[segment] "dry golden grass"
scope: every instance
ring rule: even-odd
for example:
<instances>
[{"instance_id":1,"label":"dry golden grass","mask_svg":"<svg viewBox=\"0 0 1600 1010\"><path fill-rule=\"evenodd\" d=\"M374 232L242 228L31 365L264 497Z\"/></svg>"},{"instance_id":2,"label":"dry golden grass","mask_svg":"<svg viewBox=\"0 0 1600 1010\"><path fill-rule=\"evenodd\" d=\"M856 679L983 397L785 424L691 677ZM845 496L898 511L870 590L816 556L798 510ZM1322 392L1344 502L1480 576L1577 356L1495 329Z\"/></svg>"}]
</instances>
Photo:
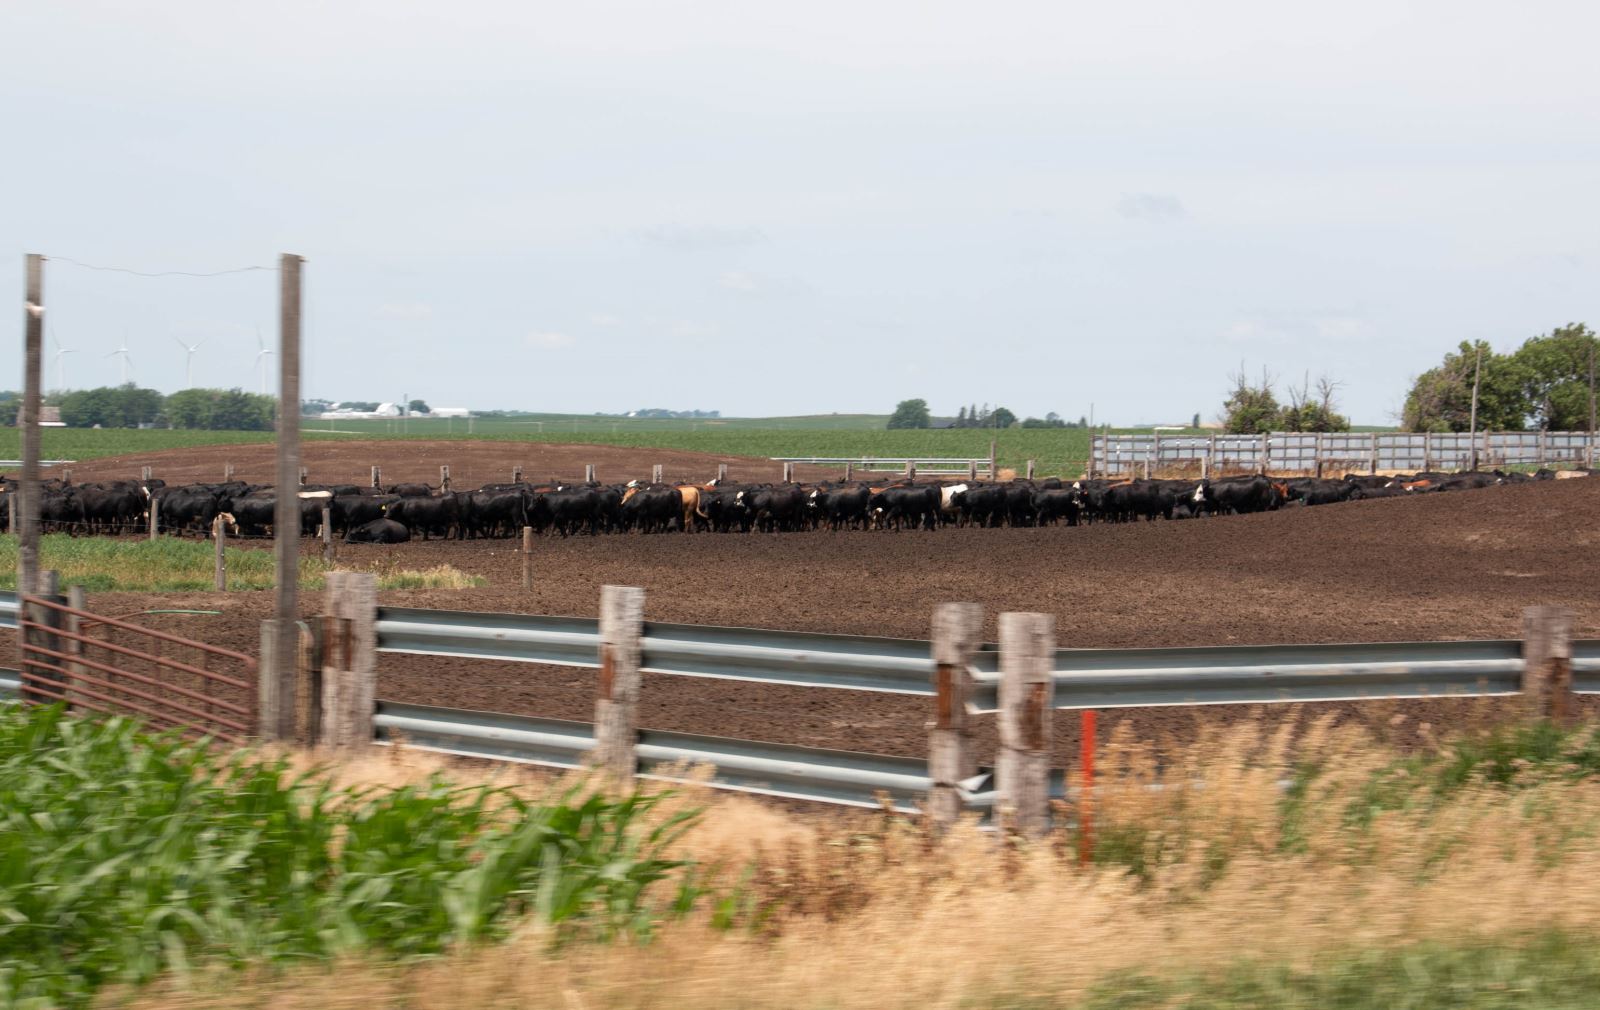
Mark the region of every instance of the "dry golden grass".
<instances>
[{"instance_id":1,"label":"dry golden grass","mask_svg":"<svg viewBox=\"0 0 1600 1010\"><path fill-rule=\"evenodd\" d=\"M1079 869L1066 834L1027 844L1007 844L969 824L939 841L909 820L859 815L811 816L689 788L676 802L704 806L704 820L680 843L684 853L716 867L712 878L739 914L735 929L713 928L713 901L688 921L666 925L652 944L555 947L538 928L499 946L411 966L358 962L247 978L227 972L166 984L132 1003L142 1008L408 1008L513 1008L826 1008L830 1010L980 1007L1023 996L1067 1004L1108 976L1127 971L1191 972L1249 957L1305 966L1334 952L1393 948L1425 940L1455 943L1555 928L1600 931L1600 792L1594 781L1557 773L1511 790L1478 782L1444 794L1396 764L1396 756L1358 730L1282 721L1213 732L1156 768L1150 749L1122 736L1104 747L1095 806L1101 857L1121 860ZM340 779L397 784L429 775L438 763L415 753L394 752L338 767ZM1324 769L1293 802L1280 784L1307 761ZM490 772L494 781L549 787L522 770Z\"/></svg>"}]
</instances>

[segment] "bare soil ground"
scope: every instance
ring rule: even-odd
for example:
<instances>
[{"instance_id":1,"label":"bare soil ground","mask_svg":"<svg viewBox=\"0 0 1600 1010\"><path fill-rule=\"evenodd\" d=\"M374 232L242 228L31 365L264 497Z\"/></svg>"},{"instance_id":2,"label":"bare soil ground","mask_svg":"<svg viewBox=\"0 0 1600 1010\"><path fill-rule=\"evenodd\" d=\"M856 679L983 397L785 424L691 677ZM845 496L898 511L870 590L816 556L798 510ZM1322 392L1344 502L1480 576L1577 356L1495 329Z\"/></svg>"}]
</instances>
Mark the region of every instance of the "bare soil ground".
<instances>
[{"instance_id":1,"label":"bare soil ground","mask_svg":"<svg viewBox=\"0 0 1600 1010\"><path fill-rule=\"evenodd\" d=\"M727 535L689 534L546 538L537 541L536 586L523 591L516 545L508 541L418 542L396 547L341 546L341 564L450 565L486 577L488 585L474 590L385 592L384 604L448 609L594 616L602 584L644 586L649 620L925 638L936 602L981 602L989 641L1002 610L1053 613L1059 644L1086 647L1519 638L1522 607L1550 602L1573 609L1576 637L1600 637L1600 479L1530 484L1192 521L1065 528ZM925 754L926 700L650 676L644 687L640 722L647 727L905 755ZM426 477L431 453L449 452L453 475L469 459L473 483L508 477L512 463L523 462L529 476L594 461L606 476L645 473L657 461L699 477L715 471L715 459L680 453L507 443L379 443L310 445L313 479L357 480L374 461L397 479ZM387 655L380 658L380 698L589 721L593 714L594 676L585 670ZM261 594L96 594L91 609L112 614L163 608L215 609L218 615L147 615L151 625L253 653L272 597ZM1304 706L1304 712L1366 721L1400 744L1472 723L1511 711L1506 703L1432 701ZM1139 739L1187 738L1197 727L1251 716L1237 707L1103 713L1103 734L1124 725ZM220 475L225 455L247 477L245 449L258 451L262 477L270 467L265 446L155 453L157 473L172 481ZM1077 719L1057 717L1056 749L1063 761L1075 753ZM750 480L763 475L754 462L739 462L734 475ZM132 457L96 475L127 476ZM992 729L978 737L985 753L993 746Z\"/></svg>"}]
</instances>

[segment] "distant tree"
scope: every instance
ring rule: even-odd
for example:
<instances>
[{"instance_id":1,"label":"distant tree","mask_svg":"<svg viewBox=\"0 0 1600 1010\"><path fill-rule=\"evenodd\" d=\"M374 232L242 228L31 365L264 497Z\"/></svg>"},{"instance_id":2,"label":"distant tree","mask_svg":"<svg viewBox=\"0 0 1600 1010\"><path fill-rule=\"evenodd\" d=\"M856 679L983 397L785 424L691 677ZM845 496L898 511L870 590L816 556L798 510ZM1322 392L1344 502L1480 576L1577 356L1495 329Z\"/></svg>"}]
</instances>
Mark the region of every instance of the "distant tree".
<instances>
[{"instance_id":1,"label":"distant tree","mask_svg":"<svg viewBox=\"0 0 1600 1010\"><path fill-rule=\"evenodd\" d=\"M415 414L426 414L430 413L430 409L427 403L420 399L411 399L407 407L408 413Z\"/></svg>"},{"instance_id":2,"label":"distant tree","mask_svg":"<svg viewBox=\"0 0 1600 1010\"><path fill-rule=\"evenodd\" d=\"M1201 427L1201 414L1197 411L1193 416L1191 423L1191 428L1198 429Z\"/></svg>"},{"instance_id":3,"label":"distant tree","mask_svg":"<svg viewBox=\"0 0 1600 1010\"><path fill-rule=\"evenodd\" d=\"M1590 377L1600 343L1593 331L1583 324L1571 323L1548 334L1530 338L1510 357L1517 363L1527 413L1538 427L1547 430L1587 430L1590 422Z\"/></svg>"},{"instance_id":4,"label":"distant tree","mask_svg":"<svg viewBox=\"0 0 1600 1010\"><path fill-rule=\"evenodd\" d=\"M1062 420L1060 416L1057 412L1051 411L1046 414L1044 421L1049 422L1061 422ZM1064 421L1060 426L1065 426Z\"/></svg>"},{"instance_id":5,"label":"distant tree","mask_svg":"<svg viewBox=\"0 0 1600 1010\"><path fill-rule=\"evenodd\" d=\"M315 416L333 409L335 403L322 399L302 400L301 411L302 416Z\"/></svg>"},{"instance_id":6,"label":"distant tree","mask_svg":"<svg viewBox=\"0 0 1600 1010\"><path fill-rule=\"evenodd\" d=\"M1401 419L1404 430L1416 432L1464 432L1470 430L1472 393L1475 372L1481 355L1481 374L1477 420L1479 430L1522 430L1530 413L1525 359L1495 353L1484 340L1474 343L1462 341L1455 352L1446 355L1442 363L1416 376L1405 401Z\"/></svg>"},{"instance_id":7,"label":"distant tree","mask_svg":"<svg viewBox=\"0 0 1600 1010\"><path fill-rule=\"evenodd\" d=\"M358 412L372 412L377 410L380 404L373 401L343 401L338 404L338 408Z\"/></svg>"},{"instance_id":8,"label":"distant tree","mask_svg":"<svg viewBox=\"0 0 1600 1010\"><path fill-rule=\"evenodd\" d=\"M1006 407L997 407L988 417L985 427L1002 428L1009 427L1017 423L1017 416Z\"/></svg>"},{"instance_id":9,"label":"distant tree","mask_svg":"<svg viewBox=\"0 0 1600 1010\"><path fill-rule=\"evenodd\" d=\"M965 406L960 406L957 417L953 427L958 428L963 428L967 427L967 411Z\"/></svg>"},{"instance_id":10,"label":"distant tree","mask_svg":"<svg viewBox=\"0 0 1600 1010\"><path fill-rule=\"evenodd\" d=\"M1020 427L1029 429L1050 428L1067 428L1067 424L1055 414L1051 413L1043 420L1033 417L1029 417L1020 422Z\"/></svg>"},{"instance_id":11,"label":"distant tree","mask_svg":"<svg viewBox=\"0 0 1600 1010\"><path fill-rule=\"evenodd\" d=\"M1222 422L1225 430L1231 433L1257 434L1270 431L1279 419L1281 410L1272 387L1272 378L1264 371L1260 385L1252 385L1242 368L1231 377L1233 388L1223 406Z\"/></svg>"},{"instance_id":12,"label":"distant tree","mask_svg":"<svg viewBox=\"0 0 1600 1010\"><path fill-rule=\"evenodd\" d=\"M1291 387L1288 393L1291 403L1281 408L1276 428L1290 432L1325 432L1348 431L1351 426L1348 418L1336 412L1334 398L1340 384L1326 377L1321 377L1313 391L1308 375L1299 389Z\"/></svg>"},{"instance_id":13,"label":"distant tree","mask_svg":"<svg viewBox=\"0 0 1600 1010\"><path fill-rule=\"evenodd\" d=\"M886 427L892 429L918 429L931 427L931 418L926 401L922 399L912 399L899 402Z\"/></svg>"},{"instance_id":14,"label":"distant tree","mask_svg":"<svg viewBox=\"0 0 1600 1010\"><path fill-rule=\"evenodd\" d=\"M169 425L174 428L187 429L207 429L212 427L212 413L214 398L214 391L202 389L190 389L177 392L167 397L163 411Z\"/></svg>"}]
</instances>

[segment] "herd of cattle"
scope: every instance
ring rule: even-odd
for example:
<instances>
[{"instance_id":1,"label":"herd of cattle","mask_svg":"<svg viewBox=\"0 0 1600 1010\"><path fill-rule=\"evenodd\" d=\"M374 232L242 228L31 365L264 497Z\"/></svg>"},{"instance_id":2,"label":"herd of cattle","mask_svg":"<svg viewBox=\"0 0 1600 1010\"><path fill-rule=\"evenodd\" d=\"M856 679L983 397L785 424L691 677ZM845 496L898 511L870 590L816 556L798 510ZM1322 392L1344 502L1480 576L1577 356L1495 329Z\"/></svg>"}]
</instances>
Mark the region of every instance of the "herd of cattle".
<instances>
[{"instance_id":1,"label":"herd of cattle","mask_svg":"<svg viewBox=\"0 0 1600 1010\"><path fill-rule=\"evenodd\" d=\"M471 491L449 491L422 484L399 484L384 489L342 485L305 485L299 489L300 535L317 535L327 512L332 534L348 542L397 543L414 538L513 538L524 528L561 535L667 531L766 532L812 529L936 529L944 525L1029 526L1185 518L1331 504L1351 500L1464 490L1556 477L1551 470L1534 474L1491 472L1421 473L1403 477L1348 475L1341 479L1247 476L1194 480L1015 480L1008 482L864 482L800 484L689 484L559 485L495 484ZM159 530L208 536L219 516L229 536L272 536L277 502L272 487L241 482L171 486L152 480L69 484L51 480L43 485L39 516L46 531L119 535L147 530L153 503ZM6 479L3 494L14 494L15 482ZM0 508L0 525L11 510Z\"/></svg>"}]
</instances>

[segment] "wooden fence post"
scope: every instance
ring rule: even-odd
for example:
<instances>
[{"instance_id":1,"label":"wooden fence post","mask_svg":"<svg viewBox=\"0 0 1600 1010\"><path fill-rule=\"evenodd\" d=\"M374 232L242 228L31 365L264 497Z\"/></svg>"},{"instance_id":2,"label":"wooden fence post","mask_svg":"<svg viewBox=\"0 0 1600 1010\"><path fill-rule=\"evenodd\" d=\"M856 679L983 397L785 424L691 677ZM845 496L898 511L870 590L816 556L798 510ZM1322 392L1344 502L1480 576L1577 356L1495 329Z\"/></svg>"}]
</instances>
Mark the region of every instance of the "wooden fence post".
<instances>
[{"instance_id":1,"label":"wooden fence post","mask_svg":"<svg viewBox=\"0 0 1600 1010\"><path fill-rule=\"evenodd\" d=\"M1159 476L1162 459L1161 454L1162 443L1159 431L1153 432L1151 449L1146 470L1146 477Z\"/></svg>"},{"instance_id":2,"label":"wooden fence post","mask_svg":"<svg viewBox=\"0 0 1600 1010\"><path fill-rule=\"evenodd\" d=\"M853 478L853 462L847 461L845 467L844 482L850 482Z\"/></svg>"},{"instance_id":3,"label":"wooden fence post","mask_svg":"<svg viewBox=\"0 0 1600 1010\"><path fill-rule=\"evenodd\" d=\"M17 521L17 493L14 491L6 494L7 502L7 531L14 534L18 532Z\"/></svg>"},{"instance_id":4,"label":"wooden fence post","mask_svg":"<svg viewBox=\"0 0 1600 1010\"><path fill-rule=\"evenodd\" d=\"M782 483L791 483L793 478L793 462L784 462L782 465Z\"/></svg>"},{"instance_id":5,"label":"wooden fence post","mask_svg":"<svg viewBox=\"0 0 1600 1010\"><path fill-rule=\"evenodd\" d=\"M972 603L946 603L935 607L932 629L932 651L935 690L934 719L929 728L929 772L931 785L927 809L933 823L941 828L950 826L958 820L963 807L959 784L976 773L976 761L972 751L967 709L971 658L978 646L982 617L982 606Z\"/></svg>"},{"instance_id":6,"label":"wooden fence post","mask_svg":"<svg viewBox=\"0 0 1600 1010\"><path fill-rule=\"evenodd\" d=\"M1370 474L1375 476L1379 468L1379 440L1378 433L1369 433L1370 461Z\"/></svg>"},{"instance_id":7,"label":"wooden fence post","mask_svg":"<svg viewBox=\"0 0 1600 1010\"><path fill-rule=\"evenodd\" d=\"M439 469L440 477L440 486L442 491L448 493L450 489L451 478L450 477L450 469L448 465L440 465Z\"/></svg>"},{"instance_id":8,"label":"wooden fence post","mask_svg":"<svg viewBox=\"0 0 1600 1010\"><path fill-rule=\"evenodd\" d=\"M374 488L381 488L381 468L375 464L370 467L370 486Z\"/></svg>"},{"instance_id":9,"label":"wooden fence post","mask_svg":"<svg viewBox=\"0 0 1600 1010\"><path fill-rule=\"evenodd\" d=\"M1051 614L1013 613L1000 614L999 748L996 766L997 809L1002 827L1018 834L1038 835L1048 828L1049 810L1049 769L1053 699L1054 618Z\"/></svg>"},{"instance_id":10,"label":"wooden fence post","mask_svg":"<svg viewBox=\"0 0 1600 1010\"><path fill-rule=\"evenodd\" d=\"M518 484L522 483L523 475L523 467L519 464L514 466L512 472L512 484Z\"/></svg>"},{"instance_id":11,"label":"wooden fence post","mask_svg":"<svg viewBox=\"0 0 1600 1010\"><path fill-rule=\"evenodd\" d=\"M214 589L218 592L226 592L226 564L225 559L226 521L221 514L214 518L212 526L212 535L214 543Z\"/></svg>"},{"instance_id":12,"label":"wooden fence post","mask_svg":"<svg viewBox=\"0 0 1600 1010\"><path fill-rule=\"evenodd\" d=\"M1324 454L1325 448L1324 441L1324 437L1322 433L1315 434L1315 446L1314 473L1315 477L1319 479L1323 477L1324 464Z\"/></svg>"},{"instance_id":13,"label":"wooden fence post","mask_svg":"<svg viewBox=\"0 0 1600 1010\"><path fill-rule=\"evenodd\" d=\"M298 469L298 481L301 486L305 485L308 481L308 469L303 466Z\"/></svg>"},{"instance_id":14,"label":"wooden fence post","mask_svg":"<svg viewBox=\"0 0 1600 1010\"><path fill-rule=\"evenodd\" d=\"M1536 719L1547 719L1564 724L1572 716L1571 627L1571 611L1555 606L1532 606L1523 611L1523 651L1524 668L1522 686L1528 717Z\"/></svg>"},{"instance_id":15,"label":"wooden fence post","mask_svg":"<svg viewBox=\"0 0 1600 1010\"><path fill-rule=\"evenodd\" d=\"M234 465L230 462L225 462L223 478L224 482L228 482L232 480L234 475L235 470Z\"/></svg>"},{"instance_id":16,"label":"wooden fence post","mask_svg":"<svg viewBox=\"0 0 1600 1010\"><path fill-rule=\"evenodd\" d=\"M905 475L907 480L911 482L915 481L917 473L917 469L915 461L907 460Z\"/></svg>"},{"instance_id":17,"label":"wooden fence post","mask_svg":"<svg viewBox=\"0 0 1600 1010\"><path fill-rule=\"evenodd\" d=\"M152 541L157 540L159 533L159 496L152 495L149 499L148 520L148 539Z\"/></svg>"},{"instance_id":18,"label":"wooden fence post","mask_svg":"<svg viewBox=\"0 0 1600 1010\"><path fill-rule=\"evenodd\" d=\"M376 663L376 574L366 572L330 572L325 575L324 642L322 652L321 721L318 744L332 748L355 748L370 745L374 738Z\"/></svg>"},{"instance_id":19,"label":"wooden fence post","mask_svg":"<svg viewBox=\"0 0 1600 1010\"><path fill-rule=\"evenodd\" d=\"M1258 459L1259 467L1259 473L1264 475L1270 472L1270 437L1269 433L1262 433L1260 440L1260 446Z\"/></svg>"},{"instance_id":20,"label":"wooden fence post","mask_svg":"<svg viewBox=\"0 0 1600 1010\"><path fill-rule=\"evenodd\" d=\"M325 564L331 565L334 560L334 548L332 536L331 507L325 504L321 510L321 537L323 545L323 560Z\"/></svg>"},{"instance_id":21,"label":"wooden fence post","mask_svg":"<svg viewBox=\"0 0 1600 1010\"><path fill-rule=\"evenodd\" d=\"M141 469L141 478L142 482L147 483L152 479L153 474L151 466L143 466Z\"/></svg>"},{"instance_id":22,"label":"wooden fence post","mask_svg":"<svg viewBox=\"0 0 1600 1010\"><path fill-rule=\"evenodd\" d=\"M1432 446L1432 442L1430 433L1425 432L1422 434L1423 456L1422 455L1423 462L1422 469L1425 471L1431 471L1433 467Z\"/></svg>"},{"instance_id":23,"label":"wooden fence post","mask_svg":"<svg viewBox=\"0 0 1600 1010\"><path fill-rule=\"evenodd\" d=\"M586 464L584 480L585 484L592 484L596 482L596 467L592 464Z\"/></svg>"},{"instance_id":24,"label":"wooden fence post","mask_svg":"<svg viewBox=\"0 0 1600 1010\"><path fill-rule=\"evenodd\" d=\"M997 439L991 439L989 458L989 480L996 480L998 475L997 466Z\"/></svg>"},{"instance_id":25,"label":"wooden fence post","mask_svg":"<svg viewBox=\"0 0 1600 1010\"><path fill-rule=\"evenodd\" d=\"M1537 441L1537 453L1538 457L1537 466L1541 468L1545 467L1548 456L1548 442L1546 430L1542 429L1538 432Z\"/></svg>"},{"instance_id":26,"label":"wooden fence post","mask_svg":"<svg viewBox=\"0 0 1600 1010\"><path fill-rule=\"evenodd\" d=\"M726 463L718 463L718 470L717 479L719 482L726 480L728 471Z\"/></svg>"},{"instance_id":27,"label":"wooden fence post","mask_svg":"<svg viewBox=\"0 0 1600 1010\"><path fill-rule=\"evenodd\" d=\"M87 610L87 593L82 585L72 585L67 588L66 599L67 606L78 611ZM72 684L86 675L86 668L80 663L70 662L66 663L68 680L67 700L69 707L76 700L71 689ZM83 632L82 620L77 613L64 614L64 630L71 636L80 636ZM74 656L81 657L84 653L84 643L75 637L69 637L63 643L62 651Z\"/></svg>"},{"instance_id":28,"label":"wooden fence post","mask_svg":"<svg viewBox=\"0 0 1600 1010\"><path fill-rule=\"evenodd\" d=\"M1216 438L1214 434L1208 437L1205 453L1201 462L1201 479L1208 479L1214 463L1216 448Z\"/></svg>"},{"instance_id":29,"label":"wooden fence post","mask_svg":"<svg viewBox=\"0 0 1600 1010\"><path fill-rule=\"evenodd\" d=\"M652 467L652 473L651 480L652 484L658 484L662 483L663 468L661 464L654 464Z\"/></svg>"},{"instance_id":30,"label":"wooden fence post","mask_svg":"<svg viewBox=\"0 0 1600 1010\"><path fill-rule=\"evenodd\" d=\"M643 588L607 585L602 587L599 628L600 642L600 666L594 723L595 743L593 759L595 765L623 784L631 783L636 769L636 712L640 686L641 645L644 592Z\"/></svg>"},{"instance_id":31,"label":"wooden fence post","mask_svg":"<svg viewBox=\"0 0 1600 1010\"><path fill-rule=\"evenodd\" d=\"M530 526L523 526L522 531L521 551L522 555L522 584L524 589L532 589L532 564L534 529Z\"/></svg>"},{"instance_id":32,"label":"wooden fence post","mask_svg":"<svg viewBox=\"0 0 1600 1010\"><path fill-rule=\"evenodd\" d=\"M294 721L295 699L292 693L285 697L280 691L280 678L276 675L280 667L276 657L280 639L278 619L268 619L261 622L260 639L260 659L258 665L257 723L255 730L261 740L294 742L295 732Z\"/></svg>"},{"instance_id":33,"label":"wooden fence post","mask_svg":"<svg viewBox=\"0 0 1600 1010\"><path fill-rule=\"evenodd\" d=\"M1026 462L1026 480L1032 480L1035 478L1036 466L1036 459L1028 459Z\"/></svg>"},{"instance_id":34,"label":"wooden fence post","mask_svg":"<svg viewBox=\"0 0 1600 1010\"><path fill-rule=\"evenodd\" d=\"M968 460L968 480L975 483L977 479L977 472L978 464L976 460Z\"/></svg>"}]
</instances>

